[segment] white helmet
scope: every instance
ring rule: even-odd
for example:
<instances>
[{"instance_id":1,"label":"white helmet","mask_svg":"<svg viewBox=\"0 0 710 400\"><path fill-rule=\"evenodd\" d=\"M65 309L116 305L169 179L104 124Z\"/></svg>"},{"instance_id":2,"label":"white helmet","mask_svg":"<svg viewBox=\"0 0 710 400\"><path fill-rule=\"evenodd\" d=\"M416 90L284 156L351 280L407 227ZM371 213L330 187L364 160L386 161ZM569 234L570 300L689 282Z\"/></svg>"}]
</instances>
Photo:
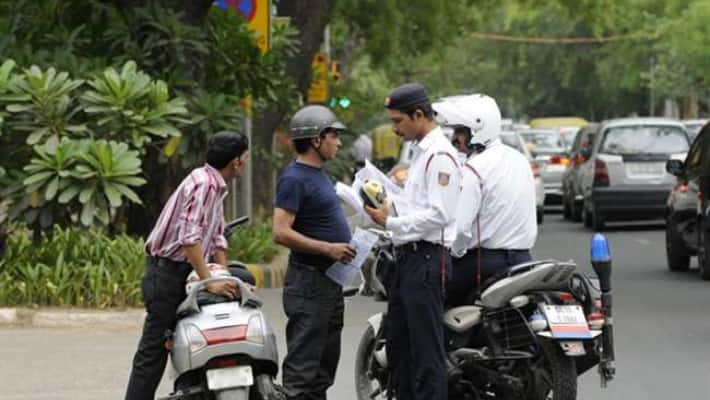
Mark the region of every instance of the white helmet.
<instances>
[{"instance_id":1,"label":"white helmet","mask_svg":"<svg viewBox=\"0 0 710 400\"><path fill-rule=\"evenodd\" d=\"M470 129L472 136L470 144L487 146L500 136L502 120L500 111L494 99L484 94L475 94L471 95L446 97L432 105L437 114L437 120L441 125L453 127L465 127Z\"/></svg>"}]
</instances>

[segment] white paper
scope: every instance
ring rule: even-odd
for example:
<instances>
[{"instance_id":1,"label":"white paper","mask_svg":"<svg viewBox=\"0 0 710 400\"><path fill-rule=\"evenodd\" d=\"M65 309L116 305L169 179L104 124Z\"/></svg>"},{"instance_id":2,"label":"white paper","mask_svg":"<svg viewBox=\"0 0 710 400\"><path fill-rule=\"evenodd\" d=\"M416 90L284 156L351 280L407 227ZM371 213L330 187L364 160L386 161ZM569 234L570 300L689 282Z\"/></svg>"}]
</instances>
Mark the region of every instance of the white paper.
<instances>
[{"instance_id":1,"label":"white paper","mask_svg":"<svg viewBox=\"0 0 710 400\"><path fill-rule=\"evenodd\" d=\"M357 227L352 237L350 244L356 252L355 258L348 263L336 262L326 270L326 275L341 286L345 287L350 285L362 266L373 247L376 243L378 239L377 235L368 231L358 228Z\"/></svg>"},{"instance_id":2,"label":"white paper","mask_svg":"<svg viewBox=\"0 0 710 400\"><path fill-rule=\"evenodd\" d=\"M363 201L356 190L349 186L341 182L337 182L335 186L336 193L339 198L353 210L360 213L364 213L363 208Z\"/></svg>"}]
</instances>

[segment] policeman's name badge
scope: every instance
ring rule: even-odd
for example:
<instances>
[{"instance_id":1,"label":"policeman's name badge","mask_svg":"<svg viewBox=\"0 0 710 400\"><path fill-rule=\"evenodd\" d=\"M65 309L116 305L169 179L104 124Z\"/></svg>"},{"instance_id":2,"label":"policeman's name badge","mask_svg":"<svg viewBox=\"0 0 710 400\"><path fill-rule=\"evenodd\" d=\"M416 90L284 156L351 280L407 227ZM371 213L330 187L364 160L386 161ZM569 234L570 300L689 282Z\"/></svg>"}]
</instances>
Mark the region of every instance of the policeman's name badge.
<instances>
[{"instance_id":1,"label":"policeman's name badge","mask_svg":"<svg viewBox=\"0 0 710 400\"><path fill-rule=\"evenodd\" d=\"M450 179L450 174L442 172L439 172L438 175L438 183L442 186L448 186Z\"/></svg>"}]
</instances>

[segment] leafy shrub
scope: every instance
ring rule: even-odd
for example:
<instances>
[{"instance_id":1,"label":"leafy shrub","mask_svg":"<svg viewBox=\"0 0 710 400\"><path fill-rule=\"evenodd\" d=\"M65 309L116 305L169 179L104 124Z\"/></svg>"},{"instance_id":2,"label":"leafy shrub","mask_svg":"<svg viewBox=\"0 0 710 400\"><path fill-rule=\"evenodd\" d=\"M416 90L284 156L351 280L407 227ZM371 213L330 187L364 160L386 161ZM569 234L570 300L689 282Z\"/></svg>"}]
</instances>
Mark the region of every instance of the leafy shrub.
<instances>
[{"instance_id":1,"label":"leafy shrub","mask_svg":"<svg viewBox=\"0 0 710 400\"><path fill-rule=\"evenodd\" d=\"M228 259L233 260L238 260L245 263L267 263L271 261L279 251L279 246L273 241L272 228L271 223L268 221L261 223L257 223L244 227L240 227L233 233L229 239Z\"/></svg>"},{"instance_id":2,"label":"leafy shrub","mask_svg":"<svg viewBox=\"0 0 710 400\"><path fill-rule=\"evenodd\" d=\"M145 258L142 240L123 235L112 238L97 230L85 230L74 228L55 228L51 237L44 236L38 245L32 243L31 234L26 230L17 230L9 237L5 254L0 261L0 305L52 306L115 307L138 306L143 303L139 285L145 269Z\"/></svg>"},{"instance_id":3,"label":"leafy shrub","mask_svg":"<svg viewBox=\"0 0 710 400\"><path fill-rule=\"evenodd\" d=\"M143 239L122 235L111 237L101 230L55 227L51 235L43 235L39 244L33 244L31 232L21 228L14 229L7 239L7 248L3 257L0 253L0 306L72 306L105 308L110 307L133 307L142 305L140 283L145 271L145 256ZM229 259L250 263L262 263L271 261L280 248L273 241L270 221L238 229L230 238Z\"/></svg>"}]
</instances>

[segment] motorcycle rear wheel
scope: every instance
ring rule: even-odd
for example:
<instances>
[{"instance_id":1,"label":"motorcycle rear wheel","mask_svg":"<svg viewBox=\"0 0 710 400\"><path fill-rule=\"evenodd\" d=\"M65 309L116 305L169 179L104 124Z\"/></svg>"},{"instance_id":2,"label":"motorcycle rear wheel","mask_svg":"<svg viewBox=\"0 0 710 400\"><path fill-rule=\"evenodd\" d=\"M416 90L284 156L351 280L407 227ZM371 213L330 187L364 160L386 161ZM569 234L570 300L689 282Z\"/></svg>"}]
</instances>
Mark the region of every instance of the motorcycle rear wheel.
<instances>
[{"instance_id":1,"label":"motorcycle rear wheel","mask_svg":"<svg viewBox=\"0 0 710 400\"><path fill-rule=\"evenodd\" d=\"M577 397L577 376L575 363L574 359L566 355L557 342L546 340L540 341L541 356L533 366L533 376L535 377L533 385L528 387L526 399L535 400L575 400Z\"/></svg>"}]
</instances>

